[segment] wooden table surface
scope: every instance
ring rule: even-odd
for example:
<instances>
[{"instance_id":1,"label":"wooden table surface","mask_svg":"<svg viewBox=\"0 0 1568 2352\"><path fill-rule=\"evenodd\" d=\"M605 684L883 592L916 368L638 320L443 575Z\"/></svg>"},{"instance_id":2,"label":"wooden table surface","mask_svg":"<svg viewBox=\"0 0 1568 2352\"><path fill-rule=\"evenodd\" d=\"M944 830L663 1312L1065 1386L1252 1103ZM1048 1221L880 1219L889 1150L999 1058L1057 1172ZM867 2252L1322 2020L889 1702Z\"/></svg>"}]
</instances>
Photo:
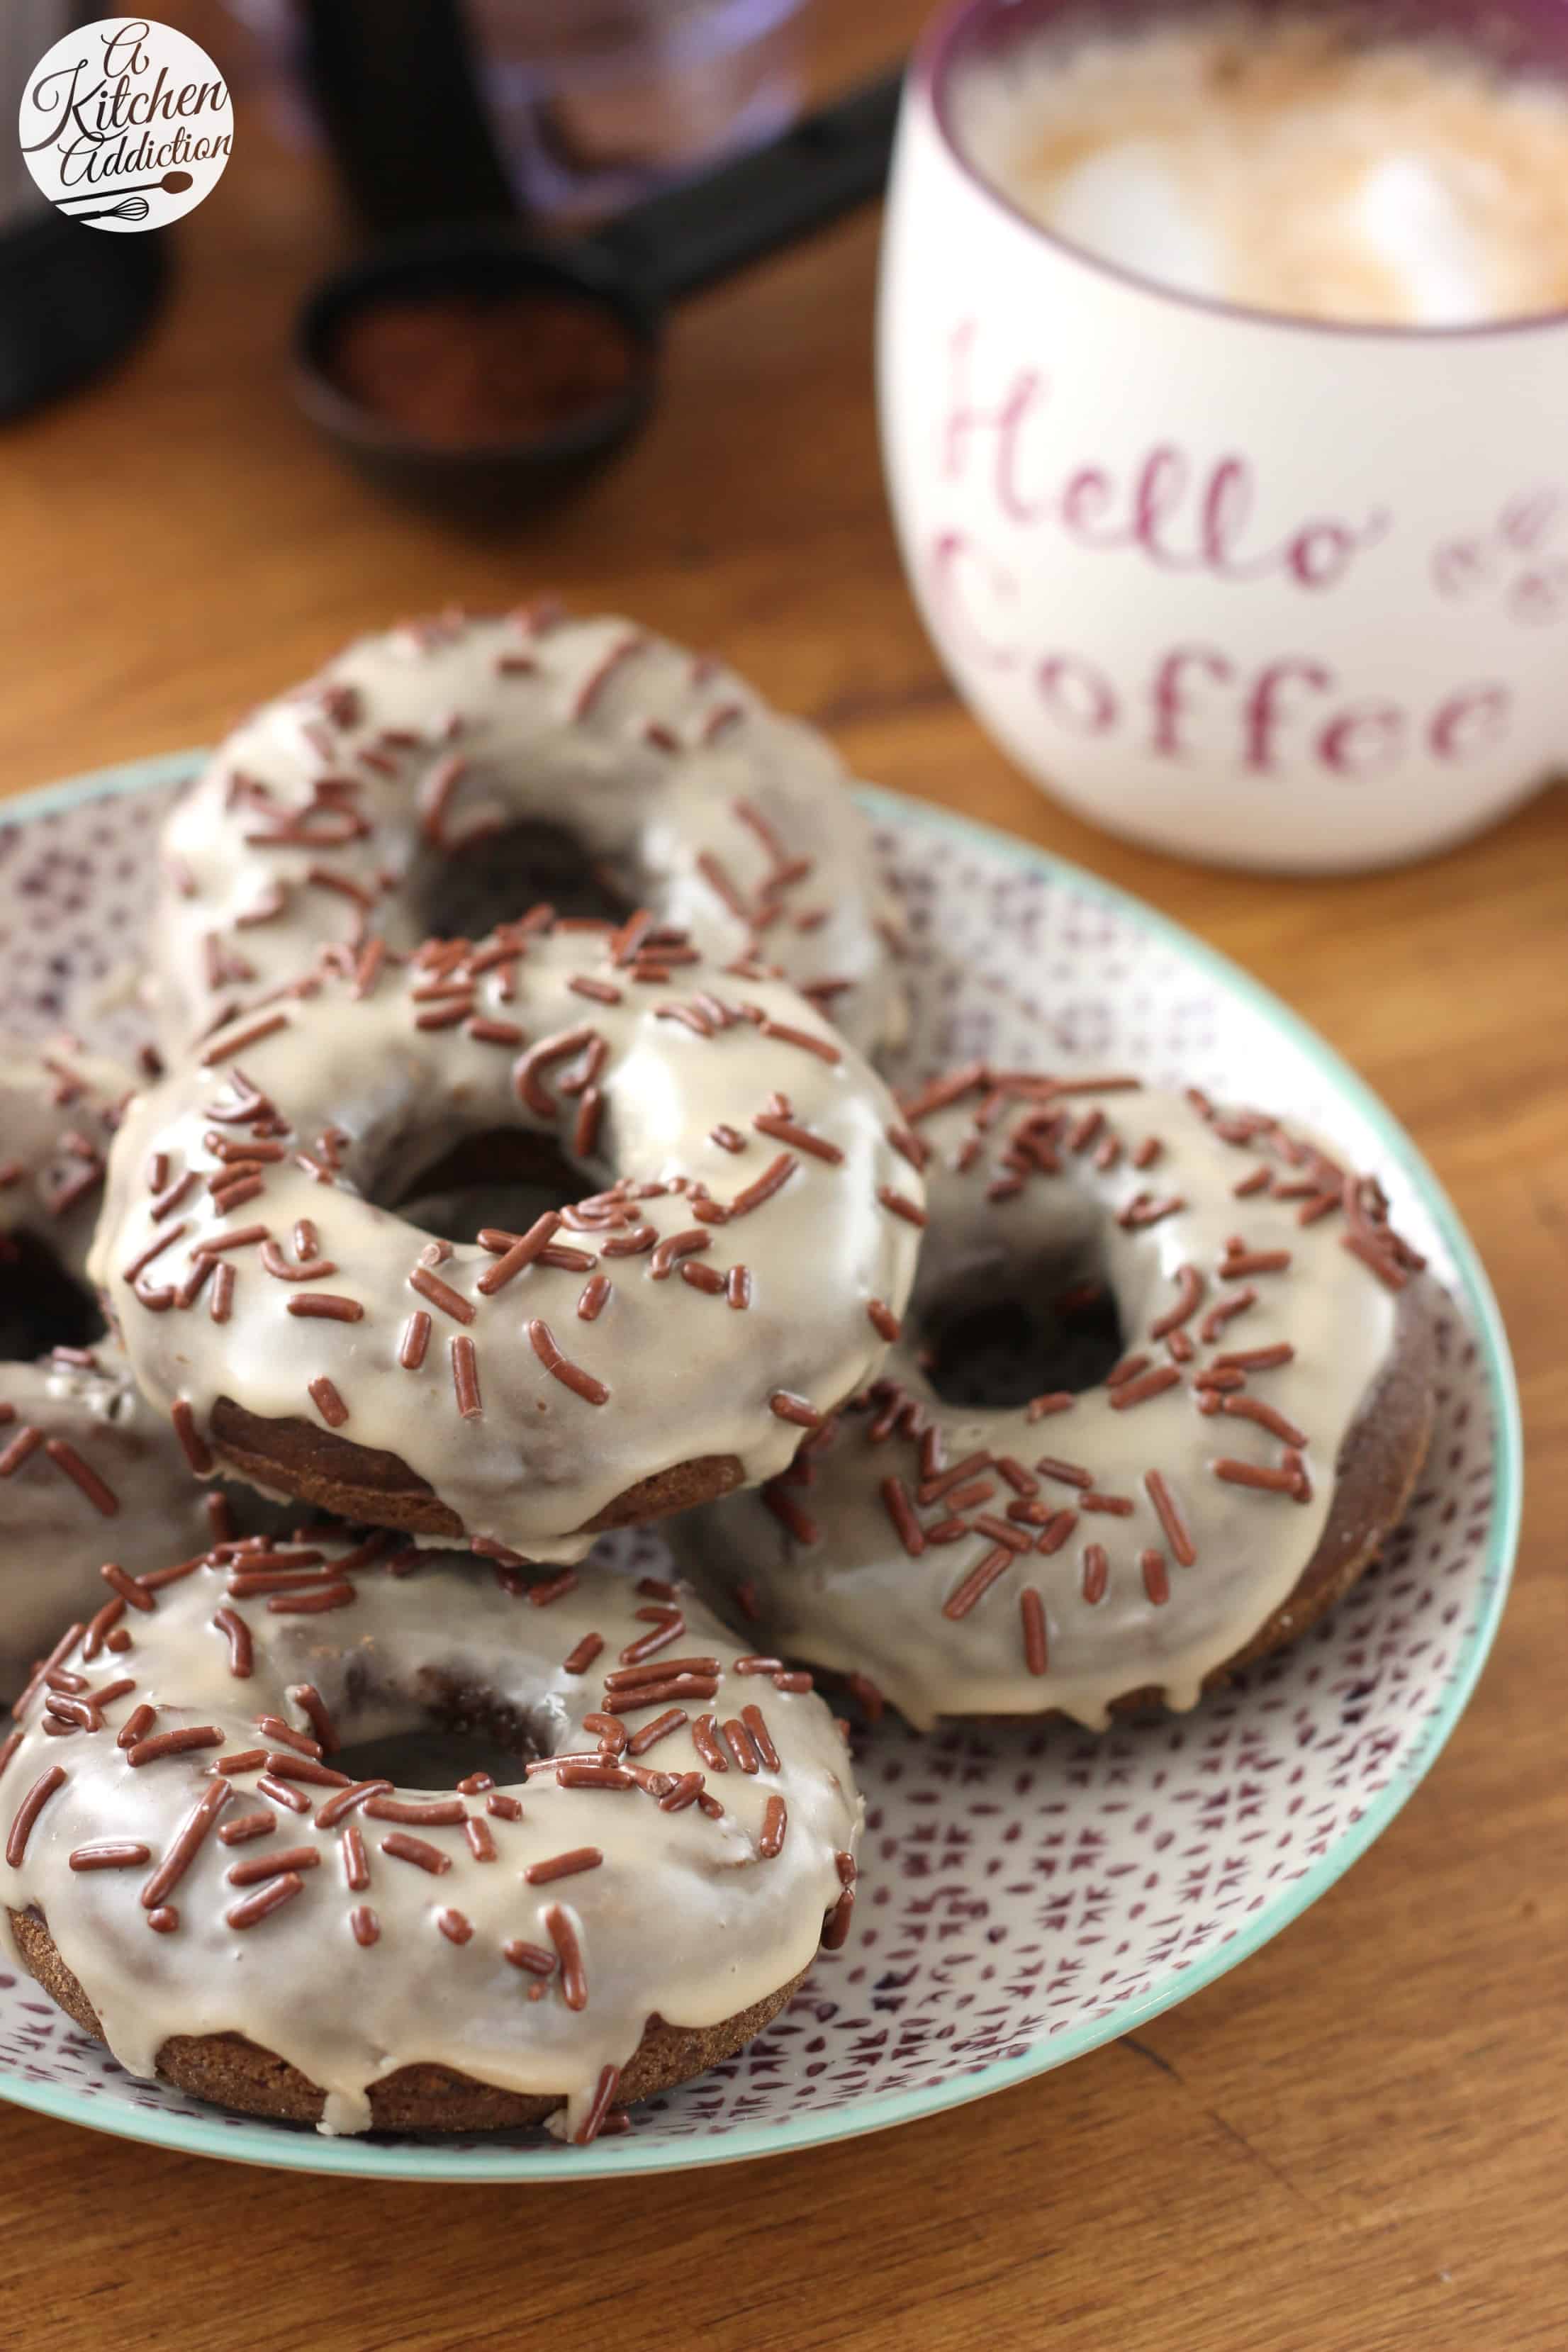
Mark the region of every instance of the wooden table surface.
<instances>
[{"instance_id":1,"label":"wooden table surface","mask_svg":"<svg viewBox=\"0 0 1568 2352\"><path fill-rule=\"evenodd\" d=\"M349 2352L540 2341L684 2343L714 2352L1045 2346L1063 2352L1410 2352L1561 2347L1568 2334L1568 2063L1562 2036L1568 1920L1563 1528L1568 1517L1568 1100L1563 1065L1568 792L1552 790L1471 848L1399 874L1305 883L1207 873L1118 845L1039 796L987 742L946 689L900 577L878 470L869 352L878 228L867 215L688 308L671 340L667 401L626 461L552 521L480 543L398 509L343 472L289 404L282 349L299 291L349 241L319 176L245 110L223 188L184 226L178 289L154 333L115 377L0 437L0 791L216 736L244 706L303 673L346 635L448 600L502 604L544 583L723 651L769 695L828 729L863 775L984 817L1097 870L1211 940L1295 1004L1386 1098L1447 1184L1499 1290L1522 1383L1532 1475L1518 1582L1481 1688L1431 1779L1361 1864L1271 1947L1146 2031L1021 2088L889 2135L721 2172L526 2189L313 2182L165 2154L0 2106L0 2273L8 2342L32 2351ZM825 68L866 63L919 12L906 4L829 27Z\"/></svg>"}]
</instances>

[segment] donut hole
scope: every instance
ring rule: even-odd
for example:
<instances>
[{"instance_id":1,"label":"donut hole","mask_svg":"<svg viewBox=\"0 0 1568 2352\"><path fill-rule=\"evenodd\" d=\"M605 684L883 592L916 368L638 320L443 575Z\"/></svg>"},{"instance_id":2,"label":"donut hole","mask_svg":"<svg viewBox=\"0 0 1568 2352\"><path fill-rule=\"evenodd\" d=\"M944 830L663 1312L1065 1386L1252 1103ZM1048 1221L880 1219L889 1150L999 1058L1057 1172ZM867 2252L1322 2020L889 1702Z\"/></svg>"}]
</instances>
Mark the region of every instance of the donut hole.
<instances>
[{"instance_id":1,"label":"donut hole","mask_svg":"<svg viewBox=\"0 0 1568 2352\"><path fill-rule=\"evenodd\" d=\"M88 1348L104 1336L105 1325L91 1290L68 1273L46 1241L26 1231L0 1236L0 1360L32 1360L56 1347Z\"/></svg>"},{"instance_id":2,"label":"donut hole","mask_svg":"<svg viewBox=\"0 0 1568 2352\"><path fill-rule=\"evenodd\" d=\"M475 1773L486 1773L502 1787L520 1780L527 1764L546 1751L547 1744L524 1715L490 1691L460 1687L445 1676L426 1670L414 1690L375 1695L373 1710L384 1720L387 1711L405 1713L407 1719L363 1739L352 1738L354 1696L347 1696L337 1719L350 1736L331 1759L333 1767L357 1780L384 1779L407 1790L450 1790ZM359 1693L359 1703L368 1704L369 1694Z\"/></svg>"},{"instance_id":3,"label":"donut hole","mask_svg":"<svg viewBox=\"0 0 1568 2352\"><path fill-rule=\"evenodd\" d=\"M1088 1272L1034 1296L1013 1289L977 1298L972 1290L940 1295L920 1315L914 1340L921 1365L937 1397L951 1405L979 1410L1014 1410L1047 1391L1079 1392L1100 1384L1123 1351L1121 1324L1112 1292L1100 1276Z\"/></svg>"},{"instance_id":4,"label":"donut hole","mask_svg":"<svg viewBox=\"0 0 1568 2352\"><path fill-rule=\"evenodd\" d=\"M360 1743L334 1753L331 1765L356 1779L388 1779L400 1788L447 1791L477 1772L486 1772L500 1785L509 1785L521 1777L519 1755L495 1738L434 1722Z\"/></svg>"},{"instance_id":5,"label":"donut hole","mask_svg":"<svg viewBox=\"0 0 1568 2352\"><path fill-rule=\"evenodd\" d=\"M405 1184L392 1207L423 1231L456 1244L472 1244L486 1226L522 1233L543 1213L576 1202L595 1182L572 1165L549 1136L515 1129L494 1129L461 1139Z\"/></svg>"},{"instance_id":6,"label":"donut hole","mask_svg":"<svg viewBox=\"0 0 1568 2352\"><path fill-rule=\"evenodd\" d=\"M516 822L430 865L415 896L421 929L434 937L482 939L500 922L515 919L534 904L548 903L563 917L600 919L618 924L634 909L635 901L612 873L566 826L540 819Z\"/></svg>"}]
</instances>

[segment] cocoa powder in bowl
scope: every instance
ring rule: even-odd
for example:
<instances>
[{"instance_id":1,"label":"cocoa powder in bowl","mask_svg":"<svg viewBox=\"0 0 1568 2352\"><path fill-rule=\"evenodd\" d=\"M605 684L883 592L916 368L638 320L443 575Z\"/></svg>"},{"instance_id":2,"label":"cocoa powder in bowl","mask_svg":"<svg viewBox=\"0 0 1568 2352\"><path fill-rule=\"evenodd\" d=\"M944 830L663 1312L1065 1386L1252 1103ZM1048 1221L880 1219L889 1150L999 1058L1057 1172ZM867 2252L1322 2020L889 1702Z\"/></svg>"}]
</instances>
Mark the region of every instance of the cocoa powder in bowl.
<instances>
[{"instance_id":1,"label":"cocoa powder in bowl","mask_svg":"<svg viewBox=\"0 0 1568 2352\"><path fill-rule=\"evenodd\" d=\"M453 452L514 447L545 438L591 415L626 391L641 363L635 340L606 307L566 292L541 289L493 294L446 292L386 299L357 310L343 320L326 357L325 373L353 404L428 448Z\"/></svg>"}]
</instances>

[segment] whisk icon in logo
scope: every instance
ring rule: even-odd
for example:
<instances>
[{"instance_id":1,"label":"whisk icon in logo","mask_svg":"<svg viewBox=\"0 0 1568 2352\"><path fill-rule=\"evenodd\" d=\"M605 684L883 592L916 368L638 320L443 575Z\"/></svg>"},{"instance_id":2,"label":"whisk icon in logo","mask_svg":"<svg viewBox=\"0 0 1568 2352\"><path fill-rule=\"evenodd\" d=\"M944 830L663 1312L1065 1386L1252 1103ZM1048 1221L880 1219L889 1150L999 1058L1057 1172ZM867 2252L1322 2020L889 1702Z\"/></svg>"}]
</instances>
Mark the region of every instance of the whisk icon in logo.
<instances>
[{"instance_id":1,"label":"whisk icon in logo","mask_svg":"<svg viewBox=\"0 0 1568 2352\"><path fill-rule=\"evenodd\" d=\"M24 89L17 128L23 156L34 182L62 213L96 228L132 233L163 226L195 208L216 186L232 151L233 116L228 89L210 58L194 40L165 24L137 17L110 17L92 22L56 42L39 60Z\"/></svg>"}]
</instances>

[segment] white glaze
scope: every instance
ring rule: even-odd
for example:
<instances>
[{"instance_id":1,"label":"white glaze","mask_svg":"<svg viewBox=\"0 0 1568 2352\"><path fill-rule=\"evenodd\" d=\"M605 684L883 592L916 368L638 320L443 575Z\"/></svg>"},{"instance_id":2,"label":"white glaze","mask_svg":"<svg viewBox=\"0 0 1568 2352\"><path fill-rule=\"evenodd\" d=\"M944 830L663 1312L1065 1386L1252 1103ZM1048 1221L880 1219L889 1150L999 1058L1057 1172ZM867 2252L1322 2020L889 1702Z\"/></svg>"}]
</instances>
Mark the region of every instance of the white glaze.
<instances>
[{"instance_id":1,"label":"white glaze","mask_svg":"<svg viewBox=\"0 0 1568 2352\"><path fill-rule=\"evenodd\" d=\"M212 1515L230 1495L243 1499L235 1527L257 1528L267 1509L251 1489L201 1485L193 1475L171 1427L137 1391L120 1349L106 1340L94 1349L95 1365L0 1362L0 1410L10 1405L14 1416L0 1424L0 1452L26 1428L37 1428L47 1440L69 1446L114 1497L117 1508L105 1513L46 1449L38 1446L0 1486L0 1701L10 1700L68 1622L88 1619L108 1596L99 1570L110 1559L134 1575L202 1550L218 1531Z\"/></svg>"},{"instance_id":2,"label":"white glaze","mask_svg":"<svg viewBox=\"0 0 1568 2352\"><path fill-rule=\"evenodd\" d=\"M9 1699L67 1622L90 1614L106 1597L99 1569L111 1556L135 1573L204 1547L215 1534L208 1506L219 1497L195 1484L171 1429L137 1393L121 1352L108 1340L93 1349L94 1363L0 1361L0 1461L32 1429L43 1436L0 1481L0 1698ZM70 1045L43 1050L16 1039L0 1041L0 1164L19 1163L20 1173L0 1188L0 1286L5 1284L5 1235L24 1231L44 1242L67 1274L81 1278L99 1201L97 1184L63 1210L58 1205L102 1161L121 1104L137 1082L123 1066ZM101 1508L47 1448L65 1444L109 1490L116 1508Z\"/></svg>"},{"instance_id":3,"label":"white glaze","mask_svg":"<svg viewBox=\"0 0 1568 2352\"><path fill-rule=\"evenodd\" d=\"M816 730L774 712L734 673L614 617L564 621L541 608L503 617L426 621L356 642L304 687L260 708L229 737L170 817L163 839L165 877L152 962L163 1035L174 1045L300 971L316 948L374 929L407 950L430 930L420 906L444 855L488 824L542 819L565 827L580 843L585 865L605 867L631 903L706 931L719 961L760 949L866 1050L898 1040L905 1014L886 939L897 918L837 755ZM322 846L267 845L254 838L310 806L321 778L347 780L347 799L310 821ZM440 819L422 822L420 787L455 758L465 769ZM763 835L736 812L747 803L802 871L784 876ZM700 862L707 857L757 920L741 919ZM261 924L244 920L279 889L283 912ZM364 901L309 877L326 869Z\"/></svg>"},{"instance_id":4,"label":"white glaze","mask_svg":"<svg viewBox=\"0 0 1568 2352\"><path fill-rule=\"evenodd\" d=\"M1001 1475L986 1473L991 1494L970 1507L972 1531L910 1558L892 1527L881 1483L895 1475L914 1497L922 1476L916 1444L905 1429L873 1441L874 1412L841 1416L831 1444L806 1444L806 1458L771 1491L816 1523L818 1539L797 1543L762 1494L738 1495L671 1522L669 1535L680 1559L731 1610L751 1586L755 1639L818 1666L866 1675L915 1725L929 1727L939 1716L1059 1710L1102 1727L1112 1699L1152 1685L1167 1705L1194 1705L1206 1674L1235 1654L1284 1601L1318 1548L1332 1500L1335 1462L1394 1344L1397 1296L1343 1246L1347 1217L1338 1209L1302 1228L1301 1202L1232 1189L1264 1163L1274 1185L1314 1178L1313 1145L1300 1165L1282 1159L1279 1134L1266 1124L1248 1140L1226 1141L1184 1096L1142 1091L1065 1097L1075 1121L1092 1104L1105 1124L1078 1150L1059 1143L1060 1173L1036 1170L1010 1197L988 1200L988 1188L1016 1172L1006 1153L1025 1105L995 1120L966 1173L954 1160L979 1132L972 1116L984 1085L919 1127L934 1157L926 1171L931 1223L904 1336L886 1368L941 1437L942 1462L952 1466L980 1449L1033 1470L1045 1456L1092 1472L1092 1490L1131 1500L1131 1516L1081 1512L1063 1549L1022 1553L957 1622L942 1613L994 1538L973 1528L973 1511L1004 1517L1019 1497ZM1068 1409L1031 1420L1026 1410L980 1412L941 1402L917 1361L923 1322L956 1298L977 1305L1024 1293L1045 1303L1088 1275L1115 1293L1125 1351L1169 1363L1169 1342L1148 1338L1177 1297L1176 1269L1190 1265L1204 1276L1203 1298L1185 1327L1196 1344L1179 1383L1125 1410L1107 1386L1079 1393ZM1255 1491L1213 1475L1216 1457L1278 1468L1285 1458L1280 1437L1240 1417L1199 1414L1194 1378L1226 1352L1290 1344L1294 1360L1247 1374L1244 1393L1275 1409L1308 1438L1302 1450L1310 1499ZM1143 1479L1152 1467L1163 1475L1198 1553L1184 1566L1173 1550ZM1219 1273L1228 1236L1241 1235L1251 1251L1289 1250L1287 1270L1227 1281ZM1044 1601L1049 1667L1027 1670L1020 1593L1033 1586ZM1184 1205L1141 1230L1123 1229L1117 1215L1140 1193L1182 1197ZM1204 1316L1249 1287L1257 1302L1223 1325L1210 1344L1199 1340ZM1105 1597L1084 1599L1086 1546L1098 1542L1110 1557ZM1038 1497L1057 1511L1080 1499L1071 1484L1037 1475ZM1169 1600L1155 1602L1145 1584L1140 1555L1158 1550ZM1140 1171L1131 1155L1144 1137L1160 1139L1154 1164ZM917 1511L926 1529L952 1515L944 1500ZM1114 1167L1093 1159L1113 1133L1121 1146Z\"/></svg>"},{"instance_id":5,"label":"white glaze","mask_svg":"<svg viewBox=\"0 0 1568 2352\"><path fill-rule=\"evenodd\" d=\"M724 1811L664 1811L649 1790L566 1788L548 1770L511 1784L522 1818L496 1818L476 1794L465 1805L490 1832L494 1859L478 1860L463 1826L405 1826L352 1811L368 1853L370 1885L348 1891L340 1828L315 1824L331 1788L302 1785L312 1811L289 1811L256 1791L260 1767L237 1774L218 1826L255 1811L277 1811L276 1829L231 1846L210 1833L169 1898L180 1916L171 1932L153 1932L140 1892L223 1755L271 1745L255 1727L261 1714L311 1729L290 1686L314 1685L344 1745L385 1738L428 1722L420 1689L483 1689L526 1721L530 1744L545 1755L593 1754L597 1736L583 1727L621 1650L650 1633L650 1604L629 1580L593 1570L546 1607L503 1591L489 1569L431 1553L409 1574L361 1570L353 1603L322 1614L278 1614L263 1598L225 1601L229 1571L212 1563L158 1592L154 1612L126 1612L133 1645L121 1655L64 1660L99 1689L125 1674L136 1687L104 1708L104 1729L46 1737L41 1692L25 1708L23 1740L0 1778L0 1819L9 1831L23 1796L52 1765L69 1776L37 1818L19 1867L0 1864L0 1906L40 1910L60 1955L89 1995L117 2059L147 2076L170 2035L236 2032L287 2059L330 2095L324 2129L364 2129L368 2085L405 2065L429 2061L516 2092L565 2097L569 2130L581 2127L604 2066L625 2066L654 2011L674 2026L709 2027L763 1999L807 1965L841 1885L834 1854L853 1852L862 1814L842 1737L821 1699L732 1669L742 1646L689 1595L679 1595L686 1627L666 1655L719 1658L718 1696L702 1704L721 1724L757 1705L779 1756L778 1769L711 1771L681 1726L647 1750L646 1769L670 1775L700 1770ZM225 1914L256 1888L230 1885L226 1873L266 1852L303 1845L321 1853L297 1896L257 1924L236 1930ZM513 1938L551 1948L546 1912L559 1903L576 1928L589 1993L584 2008L567 2006L559 1968L540 2000L501 1950ZM225 1743L131 1767L115 1734L142 1702L157 1707L155 1730L215 1725ZM73 1872L71 1850L110 1839L148 1845L143 1866ZM237 1680L214 1610L223 1604L244 1618L255 1644L252 1675ZM524 1880L526 1867L584 1845L601 1851L603 1865L542 1885ZM403 1830L450 1858L441 1875L382 1851L381 1839ZM759 1855L767 1803L777 1795L788 1810L782 1850ZM590 1632L606 1644L595 1663L573 1675L562 1664ZM379 1940L362 1947L350 1924L356 1905L374 1910ZM461 1912L473 1934L454 1944L437 1924L445 1908ZM666 1710L659 1705L627 1713L632 1732ZM398 1800L422 1801L449 1791L399 1789ZM327 1580L348 1545L325 1544Z\"/></svg>"},{"instance_id":6,"label":"white glaze","mask_svg":"<svg viewBox=\"0 0 1568 2352\"><path fill-rule=\"evenodd\" d=\"M863 1384L886 1352L869 1303L900 1310L913 1276L918 1227L878 1197L891 1190L919 1212L921 1178L888 1139L897 1108L884 1087L818 1013L780 982L748 980L700 959L644 986L616 961L617 934L593 927L528 936L514 966L490 967L473 984L473 1017L521 1027L530 1045L586 1026L604 1038L603 1121L595 1149L574 1156L596 1187L613 1178L672 1187L626 1213L664 1239L692 1229L700 1192L730 1203L787 1149L752 1124L782 1091L795 1122L841 1155L835 1165L802 1149L784 1187L751 1213L709 1225L703 1268L749 1267L752 1297L744 1312L657 1267L656 1255L599 1255L601 1234L562 1230L556 1243L581 1247L615 1286L596 1320L577 1313L586 1271L533 1264L491 1297L477 1287L497 1260L472 1244L449 1250L437 1275L475 1310L464 1327L410 1286L426 1236L364 1196L395 1200L461 1139L510 1125L556 1134L569 1154L581 1100L568 1092L580 1055L542 1073L556 1110L546 1119L518 1098L519 1046L480 1041L463 1024L429 1031L416 1023L443 1011L430 965L384 966L364 996L336 969L281 1006L279 1030L237 1045L255 1023L222 1033L134 1105L117 1140L91 1271L121 1326L136 1381L163 1412L188 1399L202 1430L223 1395L268 1418L316 1417L310 1384L327 1377L349 1408L344 1440L392 1453L429 1482L473 1537L542 1559L577 1559L589 1549L588 1522L636 1482L700 1456L735 1455L748 1482L784 1468L800 1431L769 1404L779 1391L829 1411ZM188 1310L151 1310L124 1276L162 1234L175 1239L146 1270L144 1285L178 1291L207 1245L260 1223L290 1261L298 1220L312 1222L331 1273L301 1284L268 1274L255 1245L230 1254L237 1276L231 1319L215 1324L205 1295ZM230 1097L237 1067L288 1122L288 1157L263 1171L264 1192L222 1212L211 1198L212 1132L243 1143L243 1125L214 1123L211 1106ZM546 1321L561 1351L611 1392L594 1405L547 1373L529 1338L533 1318ZM144 1171L153 1151L200 1181L160 1223ZM474 1341L483 1411L459 1417L450 1343L465 1335ZM331 1126L347 1139L339 1181L322 1183L295 1161ZM745 1016L702 1036L664 1014L705 996ZM364 1309L358 1321L305 1320L290 1311L306 1291L335 1294ZM403 1332L413 1310L432 1313L429 1348L417 1371L399 1363ZM758 1018L819 1041L820 1052L758 1027ZM576 978L618 992L612 1004L574 992ZM736 1152L712 1139L723 1121L745 1139Z\"/></svg>"}]
</instances>

